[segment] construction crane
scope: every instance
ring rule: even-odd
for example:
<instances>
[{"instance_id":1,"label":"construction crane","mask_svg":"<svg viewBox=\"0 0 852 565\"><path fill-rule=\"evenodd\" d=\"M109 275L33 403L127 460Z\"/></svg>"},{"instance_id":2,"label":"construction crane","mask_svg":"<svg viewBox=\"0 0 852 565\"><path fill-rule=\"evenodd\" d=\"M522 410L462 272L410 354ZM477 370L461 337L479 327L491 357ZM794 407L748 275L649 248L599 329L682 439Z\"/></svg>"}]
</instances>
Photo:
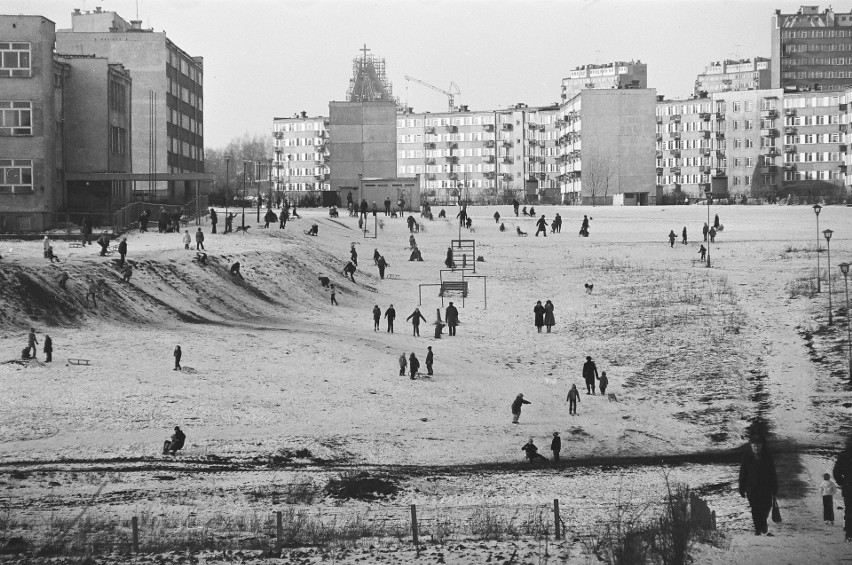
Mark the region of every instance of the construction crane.
<instances>
[{"instance_id":1,"label":"construction crane","mask_svg":"<svg viewBox=\"0 0 852 565\"><path fill-rule=\"evenodd\" d=\"M455 96L460 95L461 94L459 88L452 80L447 91L423 81L406 75L404 78L408 81L412 81L444 94L448 97L449 112L453 112L455 107Z\"/></svg>"}]
</instances>

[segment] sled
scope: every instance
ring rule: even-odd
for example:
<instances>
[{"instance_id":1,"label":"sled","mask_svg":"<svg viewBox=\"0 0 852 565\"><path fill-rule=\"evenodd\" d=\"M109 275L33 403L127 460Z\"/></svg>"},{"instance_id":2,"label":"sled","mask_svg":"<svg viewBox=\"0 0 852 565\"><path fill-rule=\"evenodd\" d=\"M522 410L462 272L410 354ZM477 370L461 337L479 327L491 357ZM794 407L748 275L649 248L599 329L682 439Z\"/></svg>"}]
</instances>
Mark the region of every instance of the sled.
<instances>
[{"instance_id":1,"label":"sled","mask_svg":"<svg viewBox=\"0 0 852 565\"><path fill-rule=\"evenodd\" d=\"M401 277L397 274L386 274L385 277L386 279L399 280L400 278Z\"/></svg>"},{"instance_id":2,"label":"sled","mask_svg":"<svg viewBox=\"0 0 852 565\"><path fill-rule=\"evenodd\" d=\"M86 359L78 358L68 358L68 363L74 365L84 365L89 366L90 364L90 360Z\"/></svg>"},{"instance_id":3,"label":"sled","mask_svg":"<svg viewBox=\"0 0 852 565\"><path fill-rule=\"evenodd\" d=\"M68 247L71 248L82 248L84 247L83 243L79 242L69 242Z\"/></svg>"}]
</instances>

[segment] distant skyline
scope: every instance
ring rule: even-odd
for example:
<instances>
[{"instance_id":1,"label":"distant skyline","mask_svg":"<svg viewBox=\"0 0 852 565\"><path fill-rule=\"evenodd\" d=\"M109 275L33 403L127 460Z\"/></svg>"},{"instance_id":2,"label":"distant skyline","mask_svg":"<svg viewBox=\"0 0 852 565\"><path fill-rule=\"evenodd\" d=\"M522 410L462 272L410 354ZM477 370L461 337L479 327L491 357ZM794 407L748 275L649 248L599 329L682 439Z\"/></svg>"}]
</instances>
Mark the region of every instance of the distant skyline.
<instances>
[{"instance_id":1,"label":"distant skyline","mask_svg":"<svg viewBox=\"0 0 852 565\"><path fill-rule=\"evenodd\" d=\"M286 0L3 0L1 13L41 15L55 22L57 29L70 28L72 9L114 11L127 21L140 17L144 27L166 32L171 41L191 55L204 57L204 98L205 147L217 148L242 135L271 135L272 119L304 111L311 115L328 115L328 101L344 100L352 72L352 60L365 43L374 55L384 58L394 94L417 112L445 112L448 101L443 94L403 79L406 74L445 90L454 81L462 91L455 101L476 111L503 108L516 104L545 105L559 101L561 79L579 65L638 59L648 64L648 87L670 98L690 96L696 75L709 63L726 59L770 56L770 24L775 9L792 14L802 2L744 1L476 0ZM836 12L850 12L852 1L847 4L831 4Z\"/></svg>"}]
</instances>

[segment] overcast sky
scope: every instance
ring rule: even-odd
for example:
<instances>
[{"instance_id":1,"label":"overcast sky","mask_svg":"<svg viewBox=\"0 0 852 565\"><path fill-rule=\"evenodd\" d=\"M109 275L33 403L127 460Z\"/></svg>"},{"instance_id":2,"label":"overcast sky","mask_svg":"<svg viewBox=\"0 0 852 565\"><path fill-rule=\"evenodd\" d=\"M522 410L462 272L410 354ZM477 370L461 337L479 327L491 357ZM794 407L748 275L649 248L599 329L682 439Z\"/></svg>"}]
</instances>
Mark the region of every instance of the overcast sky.
<instances>
[{"instance_id":1,"label":"overcast sky","mask_svg":"<svg viewBox=\"0 0 852 565\"><path fill-rule=\"evenodd\" d=\"M690 95L696 75L710 62L728 58L770 57L770 19L776 8L786 13L796 12L801 2L743 1L469 0L1 0L0 11L10 14L39 14L55 21L57 29L70 28L72 9L115 11L126 20L136 19L137 10L144 27L163 32L190 55L204 57L205 147L216 148L241 135L271 132L271 120L305 110L311 115L328 115L328 101L345 99L354 58L363 44L383 59L395 95L418 111L445 111L448 99L442 94L403 79L406 74L445 89L454 81L462 91L456 102L477 110L503 108L518 102L542 106L559 100L561 79L573 68L588 63L638 59L648 63L648 85L669 98ZM852 6L837 3L835 10L847 12Z\"/></svg>"}]
</instances>

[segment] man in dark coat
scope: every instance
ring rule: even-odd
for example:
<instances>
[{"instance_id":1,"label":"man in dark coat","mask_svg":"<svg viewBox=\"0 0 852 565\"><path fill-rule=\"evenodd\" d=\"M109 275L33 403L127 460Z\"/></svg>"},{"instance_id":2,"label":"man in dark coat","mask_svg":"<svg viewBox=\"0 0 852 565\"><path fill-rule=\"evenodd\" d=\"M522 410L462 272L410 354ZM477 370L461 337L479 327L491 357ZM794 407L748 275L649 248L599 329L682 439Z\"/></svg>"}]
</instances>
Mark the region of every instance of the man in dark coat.
<instances>
[{"instance_id":1,"label":"man in dark coat","mask_svg":"<svg viewBox=\"0 0 852 565\"><path fill-rule=\"evenodd\" d=\"M43 350L46 356L45 362L52 362L52 340L49 335L45 335L43 346Z\"/></svg>"},{"instance_id":2,"label":"man in dark coat","mask_svg":"<svg viewBox=\"0 0 852 565\"><path fill-rule=\"evenodd\" d=\"M381 316L381 310L378 305L375 305L372 311L374 323L374 331L379 331L379 327Z\"/></svg>"},{"instance_id":3,"label":"man in dark coat","mask_svg":"<svg viewBox=\"0 0 852 565\"><path fill-rule=\"evenodd\" d=\"M217 230L218 216L216 212L213 208L210 208L210 217L212 229L211 230L211 234L216 234Z\"/></svg>"},{"instance_id":4,"label":"man in dark coat","mask_svg":"<svg viewBox=\"0 0 852 565\"><path fill-rule=\"evenodd\" d=\"M148 221L149 217L150 211L146 209L140 215L139 220L140 232L147 232Z\"/></svg>"},{"instance_id":5,"label":"man in dark coat","mask_svg":"<svg viewBox=\"0 0 852 565\"><path fill-rule=\"evenodd\" d=\"M391 205L391 201L389 197L387 197L384 202L385 215L390 217L391 210L390 212Z\"/></svg>"},{"instance_id":6,"label":"man in dark coat","mask_svg":"<svg viewBox=\"0 0 852 565\"><path fill-rule=\"evenodd\" d=\"M416 309L406 319L406 321L411 320L413 328L413 335L420 337L419 328L420 320L425 321L427 320L422 315L418 308L414 308Z\"/></svg>"},{"instance_id":7,"label":"man in dark coat","mask_svg":"<svg viewBox=\"0 0 852 565\"><path fill-rule=\"evenodd\" d=\"M97 243L101 246L101 250L99 254L101 256L105 256L107 252L108 248L110 244L110 239L106 232L103 232L101 236L98 238Z\"/></svg>"},{"instance_id":8,"label":"man in dark coat","mask_svg":"<svg viewBox=\"0 0 852 565\"><path fill-rule=\"evenodd\" d=\"M558 463L561 449L561 439L558 431L553 433L553 438L551 444L551 450L553 453L553 460Z\"/></svg>"},{"instance_id":9,"label":"man in dark coat","mask_svg":"<svg viewBox=\"0 0 852 565\"><path fill-rule=\"evenodd\" d=\"M687 230L686 226L684 226L682 232L682 244L686 245L687 243Z\"/></svg>"},{"instance_id":10,"label":"man in dark coat","mask_svg":"<svg viewBox=\"0 0 852 565\"><path fill-rule=\"evenodd\" d=\"M427 354L425 359L425 363L427 370L427 375L432 376L433 374L433 360L434 358L431 345L430 347L429 345Z\"/></svg>"},{"instance_id":11,"label":"man in dark coat","mask_svg":"<svg viewBox=\"0 0 852 565\"><path fill-rule=\"evenodd\" d=\"M847 441L845 450L840 453L833 469L833 476L835 481L841 488L841 492L844 502L844 528L846 541L852 541L852 439Z\"/></svg>"},{"instance_id":12,"label":"man in dark coat","mask_svg":"<svg viewBox=\"0 0 852 565\"><path fill-rule=\"evenodd\" d=\"M775 467L773 459L766 447L764 438L755 435L750 441L749 447L744 454L739 473L739 493L741 497L747 497L751 510L756 535L765 534L771 536L768 530L768 519L774 498L777 494L777 480Z\"/></svg>"},{"instance_id":13,"label":"man in dark coat","mask_svg":"<svg viewBox=\"0 0 852 565\"><path fill-rule=\"evenodd\" d=\"M395 310L392 303L385 312L384 316L387 320L387 329L386 331L390 333L394 333L394 320L396 315Z\"/></svg>"},{"instance_id":14,"label":"man in dark coat","mask_svg":"<svg viewBox=\"0 0 852 565\"><path fill-rule=\"evenodd\" d=\"M126 236L119 244L118 248L118 252L120 256L119 267L124 267L125 257L127 253L127 247Z\"/></svg>"},{"instance_id":15,"label":"man in dark coat","mask_svg":"<svg viewBox=\"0 0 852 565\"><path fill-rule=\"evenodd\" d=\"M377 263L376 262L379 272L381 280L385 278L385 270L388 265L386 261L383 256L379 256Z\"/></svg>"},{"instance_id":16,"label":"man in dark coat","mask_svg":"<svg viewBox=\"0 0 852 565\"><path fill-rule=\"evenodd\" d=\"M523 404L531 404L530 402L524 399L524 395L521 393L519 393L513 402L511 406L511 411L513 415L512 423L517 425L521 412L521 408Z\"/></svg>"},{"instance_id":17,"label":"man in dark coat","mask_svg":"<svg viewBox=\"0 0 852 565\"><path fill-rule=\"evenodd\" d=\"M539 299L534 308L534 313L535 317L534 319L534 323L539 333L544 325L544 317L545 311L544 307Z\"/></svg>"},{"instance_id":18,"label":"man in dark coat","mask_svg":"<svg viewBox=\"0 0 852 565\"><path fill-rule=\"evenodd\" d=\"M83 245L91 245L92 225L92 220L91 216L87 215L83 218L82 231L82 241ZM147 215L145 224L147 228L147 226Z\"/></svg>"},{"instance_id":19,"label":"man in dark coat","mask_svg":"<svg viewBox=\"0 0 852 565\"><path fill-rule=\"evenodd\" d=\"M455 267L454 259L454 255L452 247L448 247L446 256L445 261L445 266L450 269L454 269Z\"/></svg>"},{"instance_id":20,"label":"man in dark coat","mask_svg":"<svg viewBox=\"0 0 852 565\"><path fill-rule=\"evenodd\" d=\"M587 388L587 394L595 395L595 381L598 377L598 371L595 364L592 360L591 356L587 356L586 361L583 366L582 372Z\"/></svg>"},{"instance_id":21,"label":"man in dark coat","mask_svg":"<svg viewBox=\"0 0 852 565\"><path fill-rule=\"evenodd\" d=\"M546 230L547 224L545 220L545 216L543 214L539 219L536 224L538 229L535 234L536 238L540 232L546 237L547 233Z\"/></svg>"},{"instance_id":22,"label":"man in dark coat","mask_svg":"<svg viewBox=\"0 0 852 565\"><path fill-rule=\"evenodd\" d=\"M410 355L408 363L409 363L410 379L413 380L415 379L419 369L420 363L413 351Z\"/></svg>"},{"instance_id":23,"label":"man in dark coat","mask_svg":"<svg viewBox=\"0 0 852 565\"><path fill-rule=\"evenodd\" d=\"M183 448L185 443L186 437L184 433L178 426L175 426L174 433L169 440L164 441L163 454L168 454L175 455L177 451Z\"/></svg>"},{"instance_id":24,"label":"man in dark coat","mask_svg":"<svg viewBox=\"0 0 852 565\"><path fill-rule=\"evenodd\" d=\"M360 214L359 219L364 219L362 220L366 221L368 212L368 204L366 200L367 199L362 199L361 203L360 204Z\"/></svg>"},{"instance_id":25,"label":"man in dark coat","mask_svg":"<svg viewBox=\"0 0 852 565\"><path fill-rule=\"evenodd\" d=\"M519 206L520 206L519 202L515 199L513 199L513 209L516 217L518 217L519 213Z\"/></svg>"},{"instance_id":26,"label":"man in dark coat","mask_svg":"<svg viewBox=\"0 0 852 565\"><path fill-rule=\"evenodd\" d=\"M356 268L352 261L349 261L342 271L345 277L347 274L353 283L354 281L354 272L356 272Z\"/></svg>"},{"instance_id":27,"label":"man in dark coat","mask_svg":"<svg viewBox=\"0 0 852 565\"><path fill-rule=\"evenodd\" d=\"M448 327L448 335L452 336L456 336L456 328L459 323L459 316L457 308L454 305L451 301L446 309L445 314L446 323Z\"/></svg>"},{"instance_id":28,"label":"man in dark coat","mask_svg":"<svg viewBox=\"0 0 852 565\"><path fill-rule=\"evenodd\" d=\"M530 463L534 463L537 461L546 461L545 457L538 453L538 449L535 445L532 438L530 438L527 444L526 444L520 449L526 452L526 457Z\"/></svg>"},{"instance_id":29,"label":"man in dark coat","mask_svg":"<svg viewBox=\"0 0 852 565\"><path fill-rule=\"evenodd\" d=\"M706 242L708 237L709 229L708 225L709 224L705 223L702 230L704 241Z\"/></svg>"}]
</instances>

